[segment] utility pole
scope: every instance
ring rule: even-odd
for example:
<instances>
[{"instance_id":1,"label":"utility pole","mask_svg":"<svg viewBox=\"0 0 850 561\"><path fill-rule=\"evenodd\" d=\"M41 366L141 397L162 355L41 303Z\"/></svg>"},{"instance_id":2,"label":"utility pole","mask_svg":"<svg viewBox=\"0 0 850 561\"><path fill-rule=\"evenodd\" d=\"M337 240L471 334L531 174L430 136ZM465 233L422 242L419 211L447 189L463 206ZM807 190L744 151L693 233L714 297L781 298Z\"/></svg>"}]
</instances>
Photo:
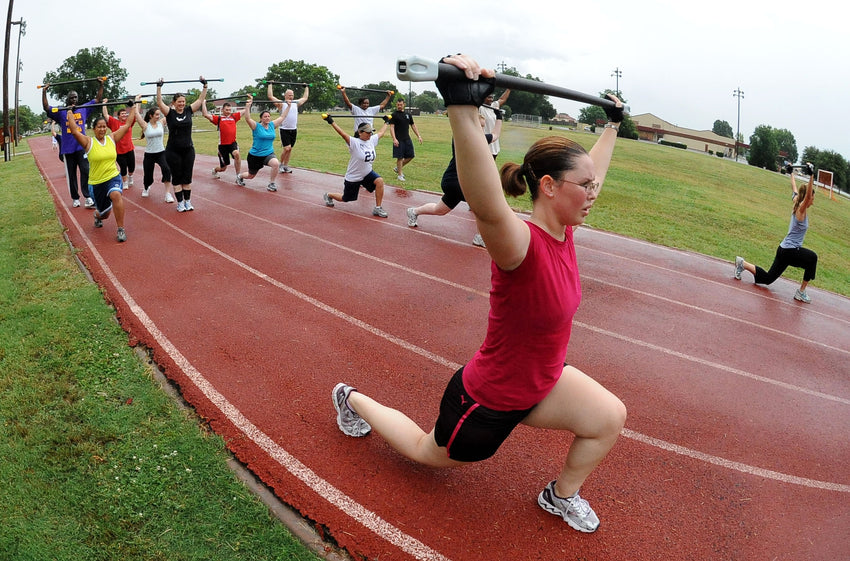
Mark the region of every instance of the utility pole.
<instances>
[{"instance_id":1,"label":"utility pole","mask_svg":"<svg viewBox=\"0 0 850 561\"><path fill-rule=\"evenodd\" d=\"M9 144L9 120L8 85L8 64L10 41L10 35L13 7L14 0L9 0L8 13L5 31L5 41L3 71L3 112L4 116L3 131L3 141L4 161L10 161Z\"/></svg>"},{"instance_id":2,"label":"utility pole","mask_svg":"<svg viewBox=\"0 0 850 561\"><path fill-rule=\"evenodd\" d=\"M497 69L500 73L504 73L507 68L507 66L505 62L503 61L498 64L497 65Z\"/></svg>"},{"instance_id":3,"label":"utility pole","mask_svg":"<svg viewBox=\"0 0 850 561\"><path fill-rule=\"evenodd\" d=\"M744 92L739 87L733 91L733 97L738 97L737 106L737 129L735 141L735 159L737 163L739 151L740 125L740 101L744 96Z\"/></svg>"},{"instance_id":4,"label":"utility pole","mask_svg":"<svg viewBox=\"0 0 850 561\"><path fill-rule=\"evenodd\" d=\"M19 25L19 33L17 49L16 75L15 84L15 96L14 100L15 108L14 144L17 148L19 133L19 90L21 65L20 56L20 45L21 37L25 35L26 27L26 22L21 18L15 22L11 22L12 25Z\"/></svg>"},{"instance_id":5,"label":"utility pole","mask_svg":"<svg viewBox=\"0 0 850 561\"><path fill-rule=\"evenodd\" d=\"M619 99L620 95L619 84L619 79L622 75L622 71L618 67L612 72L611 76L616 76L616 84L615 89L616 95Z\"/></svg>"}]
</instances>

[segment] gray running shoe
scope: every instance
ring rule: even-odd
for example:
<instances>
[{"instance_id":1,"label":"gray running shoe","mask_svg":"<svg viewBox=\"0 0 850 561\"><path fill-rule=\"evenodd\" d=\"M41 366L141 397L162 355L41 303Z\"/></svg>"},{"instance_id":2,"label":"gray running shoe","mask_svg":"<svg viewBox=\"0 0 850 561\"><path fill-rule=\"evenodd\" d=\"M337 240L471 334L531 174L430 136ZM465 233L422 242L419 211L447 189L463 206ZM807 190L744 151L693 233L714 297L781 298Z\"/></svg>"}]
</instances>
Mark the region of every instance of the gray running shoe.
<instances>
[{"instance_id":1,"label":"gray running shoe","mask_svg":"<svg viewBox=\"0 0 850 561\"><path fill-rule=\"evenodd\" d=\"M359 437L366 436L371 430L371 426L347 405L348 396L356 389L346 384L340 383L334 387L332 394L333 403L337 413L337 422L340 429L344 434L354 437Z\"/></svg>"},{"instance_id":2,"label":"gray running shoe","mask_svg":"<svg viewBox=\"0 0 850 561\"><path fill-rule=\"evenodd\" d=\"M385 218L389 215L388 214L381 206L376 206L373 208L372 215L380 217Z\"/></svg>"},{"instance_id":3,"label":"gray running shoe","mask_svg":"<svg viewBox=\"0 0 850 561\"><path fill-rule=\"evenodd\" d=\"M807 295L806 291L802 291L798 289L797 289L794 296L794 299L800 301L804 303L811 303L811 298Z\"/></svg>"},{"instance_id":4,"label":"gray running shoe","mask_svg":"<svg viewBox=\"0 0 850 561\"><path fill-rule=\"evenodd\" d=\"M236 184L240 186L245 186L245 182L241 176L241 174L237 174L236 179Z\"/></svg>"},{"instance_id":5,"label":"gray running shoe","mask_svg":"<svg viewBox=\"0 0 850 561\"><path fill-rule=\"evenodd\" d=\"M590 533L596 531L600 523L598 518L586 500L582 499L577 492L570 497L564 498L556 496L554 488L556 481L551 481L538 496L538 505L549 513L559 516L572 528L581 532Z\"/></svg>"},{"instance_id":6,"label":"gray running shoe","mask_svg":"<svg viewBox=\"0 0 850 561\"><path fill-rule=\"evenodd\" d=\"M95 216L94 221L94 226L97 228L101 228L103 225L103 223L101 219L97 216Z\"/></svg>"},{"instance_id":7,"label":"gray running shoe","mask_svg":"<svg viewBox=\"0 0 850 561\"><path fill-rule=\"evenodd\" d=\"M329 207L333 207L334 205L334 200L330 198L329 193L324 193L323 198L325 205Z\"/></svg>"},{"instance_id":8,"label":"gray running shoe","mask_svg":"<svg viewBox=\"0 0 850 561\"><path fill-rule=\"evenodd\" d=\"M176 210L181 213L185 211L184 202L182 201L178 201L177 205Z\"/></svg>"},{"instance_id":9,"label":"gray running shoe","mask_svg":"<svg viewBox=\"0 0 850 561\"><path fill-rule=\"evenodd\" d=\"M117 241L120 242L124 242L128 239L127 238L125 231L123 227L119 227L117 230Z\"/></svg>"},{"instance_id":10,"label":"gray running shoe","mask_svg":"<svg viewBox=\"0 0 850 561\"><path fill-rule=\"evenodd\" d=\"M742 276L742 273L744 269L744 259L738 255L736 258L736 264L734 278L740 280Z\"/></svg>"},{"instance_id":11,"label":"gray running shoe","mask_svg":"<svg viewBox=\"0 0 850 561\"><path fill-rule=\"evenodd\" d=\"M287 166L283 166L283 173L292 173L292 169Z\"/></svg>"},{"instance_id":12,"label":"gray running shoe","mask_svg":"<svg viewBox=\"0 0 850 561\"><path fill-rule=\"evenodd\" d=\"M194 207L192 205L190 200L184 200L184 210L187 211L193 211L194 209Z\"/></svg>"},{"instance_id":13,"label":"gray running shoe","mask_svg":"<svg viewBox=\"0 0 850 561\"><path fill-rule=\"evenodd\" d=\"M281 173L285 173L286 171L286 166L282 165L284 164L279 164L279 167L278 172Z\"/></svg>"},{"instance_id":14,"label":"gray running shoe","mask_svg":"<svg viewBox=\"0 0 850 561\"><path fill-rule=\"evenodd\" d=\"M408 219L408 227L417 227L417 222L418 216L415 212L415 208L411 207L406 210L407 215Z\"/></svg>"},{"instance_id":15,"label":"gray running shoe","mask_svg":"<svg viewBox=\"0 0 850 561\"><path fill-rule=\"evenodd\" d=\"M276 192L277 190L275 183L269 183L267 186L267 190L271 192Z\"/></svg>"},{"instance_id":16,"label":"gray running shoe","mask_svg":"<svg viewBox=\"0 0 850 561\"><path fill-rule=\"evenodd\" d=\"M473 238L472 243L474 245L479 247L486 248L486 245L483 239L480 234L481 233L476 233Z\"/></svg>"}]
</instances>

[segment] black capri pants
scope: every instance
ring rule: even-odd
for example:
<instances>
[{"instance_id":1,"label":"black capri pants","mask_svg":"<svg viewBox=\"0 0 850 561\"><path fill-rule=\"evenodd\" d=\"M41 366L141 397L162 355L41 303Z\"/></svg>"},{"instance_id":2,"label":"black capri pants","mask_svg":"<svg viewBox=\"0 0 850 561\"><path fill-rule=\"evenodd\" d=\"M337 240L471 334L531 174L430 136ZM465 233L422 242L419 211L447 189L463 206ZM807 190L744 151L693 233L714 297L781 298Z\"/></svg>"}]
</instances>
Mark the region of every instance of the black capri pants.
<instances>
[{"instance_id":1,"label":"black capri pants","mask_svg":"<svg viewBox=\"0 0 850 561\"><path fill-rule=\"evenodd\" d=\"M167 162L172 174L172 183L175 185L192 185L193 169L195 158L195 151L193 146L188 147L166 147L165 153Z\"/></svg>"},{"instance_id":2,"label":"black capri pants","mask_svg":"<svg viewBox=\"0 0 850 561\"><path fill-rule=\"evenodd\" d=\"M815 279L818 259L817 254L813 251L803 247L797 248L782 248L780 245L777 249L774 261L769 270L767 271L757 266L754 278L754 283L768 285L776 281L789 266L804 269L804 273L803 280L807 282Z\"/></svg>"},{"instance_id":3,"label":"black capri pants","mask_svg":"<svg viewBox=\"0 0 850 561\"><path fill-rule=\"evenodd\" d=\"M163 184L171 182L171 172L166 159L164 151L155 153L145 153L143 161L143 184L145 189L149 188L154 182L154 167L157 163L160 167Z\"/></svg>"}]
</instances>

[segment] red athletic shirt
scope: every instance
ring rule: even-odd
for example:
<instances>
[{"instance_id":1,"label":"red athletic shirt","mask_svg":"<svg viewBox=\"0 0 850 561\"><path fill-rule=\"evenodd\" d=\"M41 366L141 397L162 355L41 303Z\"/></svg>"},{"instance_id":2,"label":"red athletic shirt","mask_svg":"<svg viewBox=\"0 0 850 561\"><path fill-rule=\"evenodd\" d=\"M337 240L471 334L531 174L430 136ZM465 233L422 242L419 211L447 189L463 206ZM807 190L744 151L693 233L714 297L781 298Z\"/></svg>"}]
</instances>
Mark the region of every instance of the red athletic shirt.
<instances>
[{"instance_id":1,"label":"red athletic shirt","mask_svg":"<svg viewBox=\"0 0 850 561\"><path fill-rule=\"evenodd\" d=\"M216 115L212 115L213 123L219 128L220 134L220 145L228 145L236 142L236 123L241 117L241 112L236 112L227 117L223 117Z\"/></svg>"},{"instance_id":2,"label":"red athletic shirt","mask_svg":"<svg viewBox=\"0 0 850 561\"><path fill-rule=\"evenodd\" d=\"M558 241L534 224L527 222L531 235L527 254L521 265L513 271L504 271L491 263L490 310L486 337L481 347L464 369L463 380L466 391L479 403L492 409L505 411L528 409L540 402L550 391L562 373L574 315L581 301L581 288L571 227L566 228L565 242Z\"/></svg>"},{"instance_id":3,"label":"red athletic shirt","mask_svg":"<svg viewBox=\"0 0 850 561\"><path fill-rule=\"evenodd\" d=\"M129 130L123 136L120 141L116 142L116 150L117 154L124 154L134 150L134 145L132 139L132 125ZM117 119L109 115L108 120L108 126L112 132L117 131L124 123Z\"/></svg>"}]
</instances>

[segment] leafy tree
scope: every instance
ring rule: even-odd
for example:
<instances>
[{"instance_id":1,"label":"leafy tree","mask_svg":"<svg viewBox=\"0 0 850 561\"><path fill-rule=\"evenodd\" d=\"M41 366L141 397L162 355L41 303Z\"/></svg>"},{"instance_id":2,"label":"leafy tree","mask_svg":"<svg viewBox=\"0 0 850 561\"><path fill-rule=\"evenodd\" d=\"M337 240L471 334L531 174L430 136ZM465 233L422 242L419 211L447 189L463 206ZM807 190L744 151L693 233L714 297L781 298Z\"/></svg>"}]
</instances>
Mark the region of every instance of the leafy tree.
<instances>
[{"instance_id":1,"label":"leafy tree","mask_svg":"<svg viewBox=\"0 0 850 561\"><path fill-rule=\"evenodd\" d=\"M769 125L759 125L750 137L750 147L748 155L748 163L753 166L762 167L771 171L778 171L777 160L779 153L779 145L773 130Z\"/></svg>"},{"instance_id":2,"label":"leafy tree","mask_svg":"<svg viewBox=\"0 0 850 561\"><path fill-rule=\"evenodd\" d=\"M817 170L824 170L833 172L833 184L844 192L850 190L850 165L844 157L833 151L822 151L814 147L805 147L801 160L803 162L812 162Z\"/></svg>"},{"instance_id":3,"label":"leafy tree","mask_svg":"<svg viewBox=\"0 0 850 561\"><path fill-rule=\"evenodd\" d=\"M310 84L308 101L298 109L302 111L309 110L325 110L339 104L339 98L337 94L337 86L339 82L339 76L330 72L327 67L307 63L302 60L295 61L288 59L271 65L263 78L256 81L255 87L246 87L232 95L240 95L248 91L257 94L259 98L265 98L267 87L264 80L279 81L285 81ZM293 89L297 98L301 97L303 90L299 87L276 85L272 88L276 97L283 99L284 89Z\"/></svg>"},{"instance_id":4,"label":"leafy tree","mask_svg":"<svg viewBox=\"0 0 850 561\"><path fill-rule=\"evenodd\" d=\"M515 90L512 90L508 99L505 105L509 109L511 114L539 115L545 121L552 119L557 114L556 110L548 100L548 96ZM501 72L506 75L521 77L519 73L515 68L511 67ZM529 74L523 78L540 82L540 79ZM501 90L494 93L496 100L501 94Z\"/></svg>"},{"instance_id":5,"label":"leafy tree","mask_svg":"<svg viewBox=\"0 0 850 561\"><path fill-rule=\"evenodd\" d=\"M123 84L127 77L128 73L121 65L121 60L110 50L101 46L90 49L84 48L79 50L77 54L66 59L56 71L46 73L44 77L44 83L52 83L71 80L78 80L103 76L108 76L107 80L104 84L104 97L110 99L117 99L128 96ZM63 104L69 92L73 91L77 92L81 103L95 98L100 84L95 80L90 81L50 87L47 93L51 97Z\"/></svg>"},{"instance_id":6,"label":"leafy tree","mask_svg":"<svg viewBox=\"0 0 850 561\"><path fill-rule=\"evenodd\" d=\"M581 109L579 113L578 121L582 123L588 124L594 127L608 122L608 118L603 108L595 105L590 105ZM629 115L625 115L624 119L619 128L618 137L624 138L637 139L639 137L636 125ZM600 97L607 99L607 94L615 94L614 90L608 89L600 93ZM627 100L620 91L620 98L624 105L628 105Z\"/></svg>"},{"instance_id":7,"label":"leafy tree","mask_svg":"<svg viewBox=\"0 0 850 561\"><path fill-rule=\"evenodd\" d=\"M787 154L787 160L793 163L797 161L798 157L798 152L795 139L792 133L786 129L775 129L773 132L778 145L779 151Z\"/></svg>"},{"instance_id":8,"label":"leafy tree","mask_svg":"<svg viewBox=\"0 0 850 561\"><path fill-rule=\"evenodd\" d=\"M731 125L727 121L723 120L715 120L712 130L715 134L725 137L729 138L734 139L734 134Z\"/></svg>"},{"instance_id":9,"label":"leafy tree","mask_svg":"<svg viewBox=\"0 0 850 561\"><path fill-rule=\"evenodd\" d=\"M437 92L428 90L426 90L415 97L416 104L415 106L420 109L420 111L427 113L433 113L443 108L442 100L440 98Z\"/></svg>"},{"instance_id":10,"label":"leafy tree","mask_svg":"<svg viewBox=\"0 0 850 561\"><path fill-rule=\"evenodd\" d=\"M31 109L25 105L19 105L18 110L18 125L19 129L16 134L22 135L43 129L43 113L37 114L33 113ZM14 108L10 108L10 127L13 127L15 123L15 113ZM0 110L0 122L3 122L3 112Z\"/></svg>"},{"instance_id":11,"label":"leafy tree","mask_svg":"<svg viewBox=\"0 0 850 561\"><path fill-rule=\"evenodd\" d=\"M352 86L352 90L348 92L348 96L352 103L357 103L357 100L363 97L368 97L370 101L370 106L378 106L386 97L386 93L379 93L390 90L396 92L386 107L389 109L395 109L390 105L393 101L398 93L398 89L396 85L387 81L382 81L378 83L363 84L363 88L380 90L380 92L361 92L357 90Z\"/></svg>"},{"instance_id":12,"label":"leafy tree","mask_svg":"<svg viewBox=\"0 0 850 561\"><path fill-rule=\"evenodd\" d=\"M194 88L190 88L185 92L186 100L187 105L192 103L198 99L201 93L201 87L196 87ZM208 86L206 98L207 100L214 99L217 95L216 91ZM168 99L163 99L164 103L168 103Z\"/></svg>"}]
</instances>

